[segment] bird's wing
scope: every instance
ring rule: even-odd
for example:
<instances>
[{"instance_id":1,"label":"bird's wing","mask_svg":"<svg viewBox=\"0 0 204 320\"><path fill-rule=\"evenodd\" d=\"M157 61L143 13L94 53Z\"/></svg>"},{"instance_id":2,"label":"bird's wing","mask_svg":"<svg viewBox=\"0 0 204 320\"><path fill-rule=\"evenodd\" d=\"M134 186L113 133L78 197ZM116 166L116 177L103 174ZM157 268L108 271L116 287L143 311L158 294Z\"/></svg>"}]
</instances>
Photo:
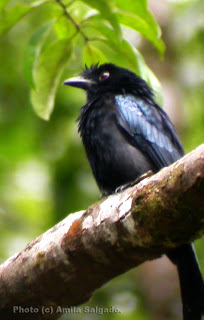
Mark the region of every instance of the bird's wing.
<instances>
[{"instance_id":1,"label":"bird's wing","mask_svg":"<svg viewBox=\"0 0 204 320\"><path fill-rule=\"evenodd\" d=\"M130 95L117 95L115 99L116 106L119 112L118 124L133 145L141 149L153 163L156 169L159 170L163 167L167 166L176 161L184 155L184 151L175 129L166 113L158 106L152 102L146 102L143 100Z\"/></svg>"}]
</instances>

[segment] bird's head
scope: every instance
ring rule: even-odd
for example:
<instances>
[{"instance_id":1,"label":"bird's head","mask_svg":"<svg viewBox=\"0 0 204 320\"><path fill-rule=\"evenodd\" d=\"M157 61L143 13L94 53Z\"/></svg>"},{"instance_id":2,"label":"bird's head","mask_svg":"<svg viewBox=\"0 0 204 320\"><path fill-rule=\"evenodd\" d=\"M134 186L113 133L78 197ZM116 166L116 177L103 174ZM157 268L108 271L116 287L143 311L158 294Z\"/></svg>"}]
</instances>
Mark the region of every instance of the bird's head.
<instances>
[{"instance_id":1,"label":"bird's head","mask_svg":"<svg viewBox=\"0 0 204 320\"><path fill-rule=\"evenodd\" d=\"M121 94L133 94L139 97L143 97L152 98L152 91L144 80L132 72L126 69L117 66L111 63L108 63L100 65L97 64L90 67L90 68L86 67L84 71L77 77L71 78L64 81L64 84L67 85L80 88L85 90L89 99L97 95L102 95L106 93Z\"/></svg>"}]
</instances>

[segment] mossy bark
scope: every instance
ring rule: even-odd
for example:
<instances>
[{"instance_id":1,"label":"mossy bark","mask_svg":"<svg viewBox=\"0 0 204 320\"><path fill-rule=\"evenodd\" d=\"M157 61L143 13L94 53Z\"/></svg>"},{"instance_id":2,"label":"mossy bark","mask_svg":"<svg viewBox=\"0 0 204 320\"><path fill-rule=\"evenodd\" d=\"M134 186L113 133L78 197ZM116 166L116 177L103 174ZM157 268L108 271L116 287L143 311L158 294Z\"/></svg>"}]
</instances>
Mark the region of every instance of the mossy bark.
<instances>
[{"instance_id":1,"label":"mossy bark","mask_svg":"<svg viewBox=\"0 0 204 320\"><path fill-rule=\"evenodd\" d=\"M190 242L204 234L204 208L203 204L204 186L204 144L192 152L169 167L163 169L155 175L122 192L103 199L91 206L87 211L83 211L72 214L41 236L32 242L23 250L0 266L0 318L5 320L17 319L47 319L51 320L59 318L61 314L57 313L58 307L69 307L78 305L88 300L96 289L118 275L148 260L156 258L167 252L172 248ZM29 312L22 312L28 308Z\"/></svg>"}]
</instances>

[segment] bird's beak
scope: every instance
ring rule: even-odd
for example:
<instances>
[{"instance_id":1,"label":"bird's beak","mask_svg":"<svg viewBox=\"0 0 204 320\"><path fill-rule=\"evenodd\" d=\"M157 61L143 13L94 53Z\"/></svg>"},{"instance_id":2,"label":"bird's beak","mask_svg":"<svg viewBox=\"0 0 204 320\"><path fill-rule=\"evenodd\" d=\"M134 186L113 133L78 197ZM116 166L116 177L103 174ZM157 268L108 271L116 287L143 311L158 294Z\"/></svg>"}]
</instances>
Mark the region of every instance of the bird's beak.
<instances>
[{"instance_id":1,"label":"bird's beak","mask_svg":"<svg viewBox=\"0 0 204 320\"><path fill-rule=\"evenodd\" d=\"M73 77L68 79L63 82L64 85L67 85L79 88L86 90L87 90L95 84L95 82L89 79L88 79L81 77Z\"/></svg>"}]
</instances>

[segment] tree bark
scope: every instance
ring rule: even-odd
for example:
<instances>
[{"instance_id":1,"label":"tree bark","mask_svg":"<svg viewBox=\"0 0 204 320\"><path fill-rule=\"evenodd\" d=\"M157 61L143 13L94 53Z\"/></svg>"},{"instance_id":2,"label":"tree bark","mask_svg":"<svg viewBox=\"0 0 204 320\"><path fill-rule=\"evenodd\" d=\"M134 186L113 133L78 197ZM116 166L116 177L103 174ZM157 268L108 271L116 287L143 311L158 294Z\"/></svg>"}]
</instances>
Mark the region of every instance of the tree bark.
<instances>
[{"instance_id":1,"label":"tree bark","mask_svg":"<svg viewBox=\"0 0 204 320\"><path fill-rule=\"evenodd\" d=\"M111 279L140 264L147 260L153 259L158 257L175 247L192 241L204 234L204 144L175 163L149 178L143 180L136 185L120 193L112 195L99 201L86 210L71 214L65 219L32 242L22 251L9 259L0 266L0 319L27 319L58 319L61 315L60 308L69 308L80 304L88 300L92 295L94 291Z\"/></svg>"}]
</instances>

